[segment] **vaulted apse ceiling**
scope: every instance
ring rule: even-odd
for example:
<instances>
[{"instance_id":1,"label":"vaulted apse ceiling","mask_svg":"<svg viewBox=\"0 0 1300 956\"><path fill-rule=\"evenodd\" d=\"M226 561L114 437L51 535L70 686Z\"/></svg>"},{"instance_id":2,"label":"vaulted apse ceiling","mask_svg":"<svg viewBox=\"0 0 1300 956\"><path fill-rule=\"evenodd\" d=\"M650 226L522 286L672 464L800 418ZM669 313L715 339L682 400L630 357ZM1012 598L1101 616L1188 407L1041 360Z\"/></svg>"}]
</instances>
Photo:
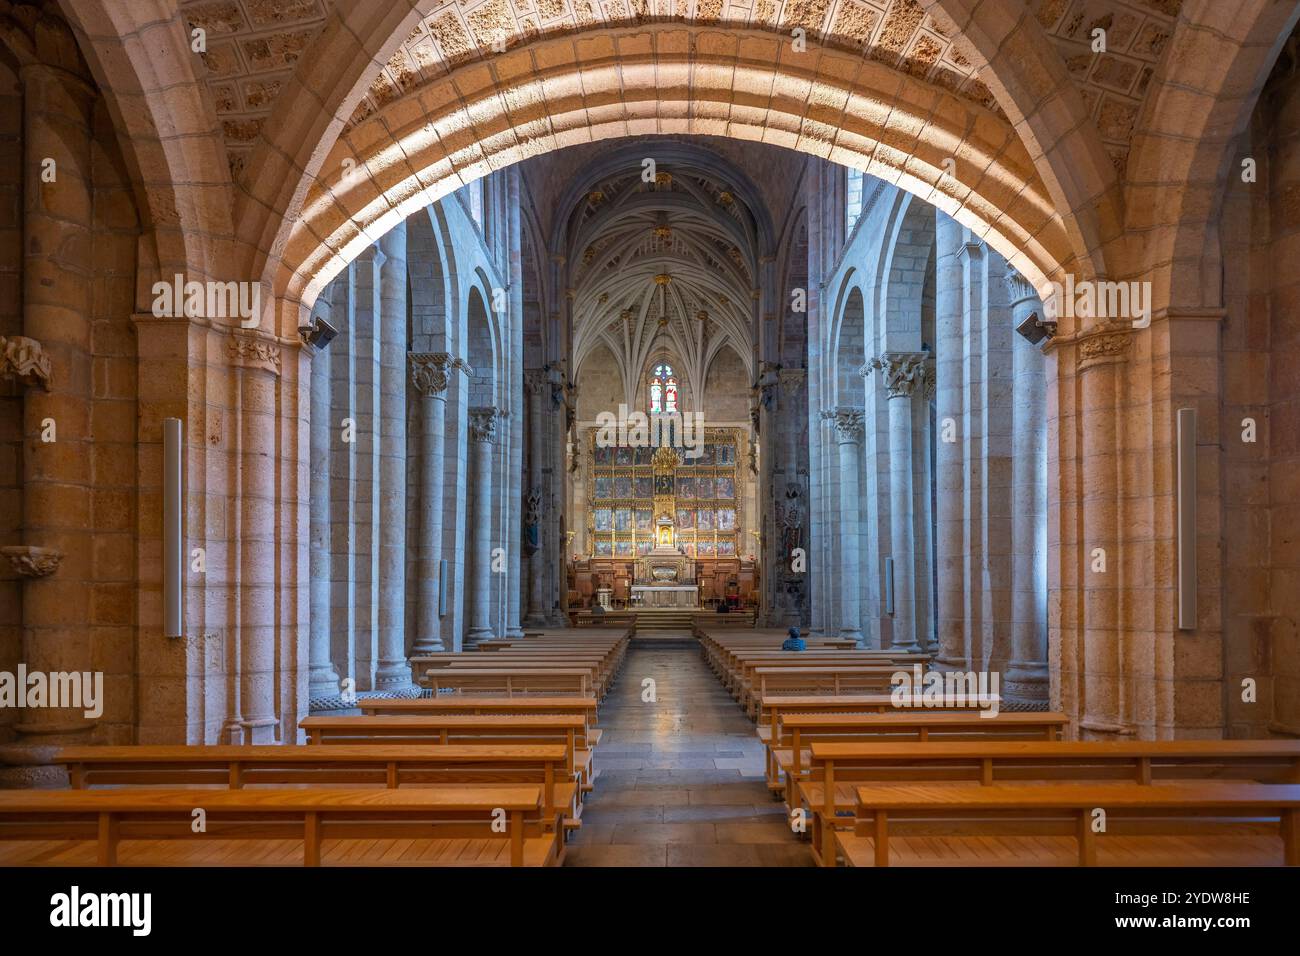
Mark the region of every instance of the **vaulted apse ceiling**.
<instances>
[{"instance_id":1,"label":"vaulted apse ceiling","mask_svg":"<svg viewBox=\"0 0 1300 956\"><path fill-rule=\"evenodd\" d=\"M639 162L623 162L590 178L586 190L567 213L566 243L571 270L574 367L580 372L584 359L602 343L619 364L628 400L632 404L645 368L662 357L669 358L695 395L719 349L731 345L752 375L753 333L760 241L755 212L736 186L743 177L738 170L729 176L714 157L708 163L685 160L655 163L653 178Z\"/></svg>"}]
</instances>

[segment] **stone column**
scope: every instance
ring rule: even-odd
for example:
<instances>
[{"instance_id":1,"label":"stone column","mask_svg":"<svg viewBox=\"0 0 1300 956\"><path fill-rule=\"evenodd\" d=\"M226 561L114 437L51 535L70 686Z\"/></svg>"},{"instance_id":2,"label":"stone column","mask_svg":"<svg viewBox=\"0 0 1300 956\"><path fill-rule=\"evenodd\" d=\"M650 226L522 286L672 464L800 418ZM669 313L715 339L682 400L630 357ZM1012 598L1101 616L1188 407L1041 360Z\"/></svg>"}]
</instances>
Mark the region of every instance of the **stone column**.
<instances>
[{"instance_id":1,"label":"stone column","mask_svg":"<svg viewBox=\"0 0 1300 956\"><path fill-rule=\"evenodd\" d=\"M568 380L566 360L549 362L547 369L554 424L548 428L551 445L544 452L550 465L545 504L549 509L549 516L543 518L550 540L543 534L545 550L551 558L547 574L547 593L543 600L553 627L569 627L567 573L569 550L562 517L575 526L581 522L572 512L571 500L567 494L569 479L566 469L566 450L574 432L579 389Z\"/></svg>"},{"instance_id":2,"label":"stone column","mask_svg":"<svg viewBox=\"0 0 1300 956\"><path fill-rule=\"evenodd\" d=\"M470 565L473 569L470 628L465 643L470 646L494 636L491 625L491 600L492 548L491 512L493 497L493 449L502 412L495 407L473 407L469 411L470 474L472 483L473 515L472 540L467 543Z\"/></svg>"},{"instance_id":3,"label":"stone column","mask_svg":"<svg viewBox=\"0 0 1300 956\"><path fill-rule=\"evenodd\" d=\"M840 477L840 494L838 519L841 545L839 584L842 614L839 636L861 642L860 611L858 594L859 568L858 475L860 446L864 425L864 410L856 407L841 406L823 413L823 418L832 423L836 436Z\"/></svg>"},{"instance_id":4,"label":"stone column","mask_svg":"<svg viewBox=\"0 0 1300 956\"><path fill-rule=\"evenodd\" d=\"M445 447L446 392L449 384L448 373L454 368L469 369L466 364L447 353L412 353L408 354L412 384L419 397L419 416L421 431L419 470L420 496L419 500L420 538L416 547L418 575L417 630L411 654L416 656L445 651L438 614L442 550Z\"/></svg>"},{"instance_id":5,"label":"stone column","mask_svg":"<svg viewBox=\"0 0 1300 956\"><path fill-rule=\"evenodd\" d=\"M90 134L97 91L77 75L43 63L26 63L20 68L24 108L23 131L22 293L23 335L6 340L4 363L29 385L23 403L23 544L5 550L14 569L22 578L23 661L29 672L93 671L92 629L97 620L92 603L94 550L90 522L93 494L91 434L92 366L90 317L92 313L91 171L92 161ZM85 743L94 727L81 708L27 708L20 710L16 726L19 743ZM41 182L44 160L56 161L57 183ZM158 621L141 621L145 631L157 638ZM121 706L108 702L104 711L124 712Z\"/></svg>"},{"instance_id":6,"label":"stone column","mask_svg":"<svg viewBox=\"0 0 1300 956\"><path fill-rule=\"evenodd\" d=\"M311 366L310 511L310 600L309 699L339 694L340 681L331 659L331 541L330 459L332 429L330 400L331 382L331 354L323 348L314 350ZM322 293L313 309L313 316L331 317L330 298Z\"/></svg>"},{"instance_id":7,"label":"stone column","mask_svg":"<svg viewBox=\"0 0 1300 956\"><path fill-rule=\"evenodd\" d=\"M894 609L891 646L914 653L923 650L916 635L913 500L912 478L913 432L912 394L928 375L928 355L924 353L894 352L887 353L867 364L883 372L888 397L890 484L890 527L894 585L893 595Z\"/></svg>"},{"instance_id":8,"label":"stone column","mask_svg":"<svg viewBox=\"0 0 1300 956\"><path fill-rule=\"evenodd\" d=\"M404 221L384 235L378 243L384 258L380 271L379 362L380 390L380 420L379 557L378 660L375 678L376 689L391 689L411 686L411 673L406 657L405 620L406 501L406 402L407 298L406 228Z\"/></svg>"},{"instance_id":9,"label":"stone column","mask_svg":"<svg viewBox=\"0 0 1300 956\"><path fill-rule=\"evenodd\" d=\"M935 398L935 366L933 357L928 357L924 367L924 374L912 397L913 460L912 464L914 585L915 605L914 624L919 648L931 654L937 650L935 628L935 558L934 554L933 489L934 472L931 406Z\"/></svg>"},{"instance_id":10,"label":"stone column","mask_svg":"<svg viewBox=\"0 0 1300 956\"><path fill-rule=\"evenodd\" d=\"M550 395L551 389L544 370L531 370L525 373L525 391L529 418L528 437L530 444L529 467L529 489L525 504L524 529L524 552L529 558L529 576L528 607L524 624L529 627L545 627L547 623L546 582L548 551L543 545L542 523L546 513L546 494L543 485L543 458L547 431L544 418L544 406Z\"/></svg>"},{"instance_id":11,"label":"stone column","mask_svg":"<svg viewBox=\"0 0 1300 956\"><path fill-rule=\"evenodd\" d=\"M1117 394L1132 336L1131 327L1114 328L1103 327L1080 334L1077 345L1080 408L1083 529L1079 559L1083 585L1082 624L1083 650L1081 667L1082 709L1080 729L1086 737L1105 737L1132 732L1124 719L1125 704L1121 680L1124 658L1119 627L1121 565L1118 485L1120 444ZM1097 549L1104 551L1105 571L1093 570Z\"/></svg>"},{"instance_id":12,"label":"stone column","mask_svg":"<svg viewBox=\"0 0 1300 956\"><path fill-rule=\"evenodd\" d=\"M1012 657L1002 692L1012 705L1046 710L1050 688L1047 665L1046 602L1046 560L1045 361L1039 346L1018 334L1013 343L1012 464L1013 477L1012 498ZM1009 267L1006 277L1015 328L1046 317L1032 285L1018 272Z\"/></svg>"},{"instance_id":13,"label":"stone column","mask_svg":"<svg viewBox=\"0 0 1300 956\"><path fill-rule=\"evenodd\" d=\"M963 418L962 307L963 271L959 255L964 229L946 214L936 209L936 275L935 298L936 326L936 428L938 433L935 445L936 531L935 547L937 578L936 608L938 643L937 664L950 670L964 666L963 557L963 518L964 472L958 427Z\"/></svg>"},{"instance_id":14,"label":"stone column","mask_svg":"<svg viewBox=\"0 0 1300 956\"><path fill-rule=\"evenodd\" d=\"M234 501L236 509L231 553L237 555L238 637L238 698L225 727L228 744L276 744L275 688L276 684L276 528L278 523L276 485L276 392L282 365L281 347L273 338L261 333L241 331L230 334L228 350L237 385L238 452L236 460L238 497Z\"/></svg>"},{"instance_id":15,"label":"stone column","mask_svg":"<svg viewBox=\"0 0 1300 956\"><path fill-rule=\"evenodd\" d=\"M506 473L503 483L505 503L503 542L509 563L505 597L506 601L505 616L506 637L523 637L520 624L523 599L521 578L523 573L520 535L527 520L520 512L524 497L523 482L523 459L527 410L522 368L524 359L521 172L516 164L506 169L502 186L505 201L506 239L505 246L509 286L508 340L509 354L505 367L508 374L510 419L508 433L509 443L505 451Z\"/></svg>"}]
</instances>

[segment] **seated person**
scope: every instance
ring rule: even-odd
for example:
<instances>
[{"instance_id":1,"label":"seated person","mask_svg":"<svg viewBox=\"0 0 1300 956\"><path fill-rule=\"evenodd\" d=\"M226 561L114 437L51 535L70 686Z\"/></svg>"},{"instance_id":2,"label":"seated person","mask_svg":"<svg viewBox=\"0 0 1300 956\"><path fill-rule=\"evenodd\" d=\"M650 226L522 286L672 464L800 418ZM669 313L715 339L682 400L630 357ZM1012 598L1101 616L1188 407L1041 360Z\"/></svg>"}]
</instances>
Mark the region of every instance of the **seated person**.
<instances>
[{"instance_id":1,"label":"seated person","mask_svg":"<svg viewBox=\"0 0 1300 956\"><path fill-rule=\"evenodd\" d=\"M594 614L602 614L602 615L606 613L604 606L599 603L600 602L595 602L591 607L591 613Z\"/></svg>"},{"instance_id":2,"label":"seated person","mask_svg":"<svg viewBox=\"0 0 1300 956\"><path fill-rule=\"evenodd\" d=\"M783 643L781 649L784 651L802 651L806 650L806 642L800 635L800 629L796 625L789 628L787 639Z\"/></svg>"},{"instance_id":3,"label":"seated person","mask_svg":"<svg viewBox=\"0 0 1300 956\"><path fill-rule=\"evenodd\" d=\"M716 610L717 613L729 613L729 605L725 602L720 602L717 607Z\"/></svg>"}]
</instances>

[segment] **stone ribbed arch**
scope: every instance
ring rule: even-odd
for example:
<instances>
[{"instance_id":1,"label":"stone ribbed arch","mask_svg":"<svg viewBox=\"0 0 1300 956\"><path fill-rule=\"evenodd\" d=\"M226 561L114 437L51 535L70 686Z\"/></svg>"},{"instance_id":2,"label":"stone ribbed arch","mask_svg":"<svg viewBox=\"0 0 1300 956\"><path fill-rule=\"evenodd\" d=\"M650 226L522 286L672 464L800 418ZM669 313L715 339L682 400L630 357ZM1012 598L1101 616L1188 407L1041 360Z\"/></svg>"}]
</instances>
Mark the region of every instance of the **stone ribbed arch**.
<instances>
[{"instance_id":1,"label":"stone ribbed arch","mask_svg":"<svg viewBox=\"0 0 1300 956\"><path fill-rule=\"evenodd\" d=\"M1218 220L1229 177L1241 172L1232 168L1233 144L1246 127L1282 47L1300 19L1300 3L1251 0L1226 5L1212 0L1188 0L1139 119L1128 164L1127 227L1141 242L1130 251L1129 272L1148 275L1153 281L1154 307L1218 307L1221 303L1219 268Z\"/></svg>"},{"instance_id":2,"label":"stone ribbed arch","mask_svg":"<svg viewBox=\"0 0 1300 956\"><path fill-rule=\"evenodd\" d=\"M1061 218L1075 261L1061 263L1080 276L1106 276L1105 246L1119 237L1123 229L1123 198L1116 170L1063 59L1025 3L1015 0L918 0L922 8L960 34L981 78L1014 126ZM1012 262L991 236L980 235Z\"/></svg>"},{"instance_id":3,"label":"stone ribbed arch","mask_svg":"<svg viewBox=\"0 0 1300 956\"><path fill-rule=\"evenodd\" d=\"M231 184L220 127L209 93L197 76L186 23L172 5L155 2L124 3L119 0L62 0L60 5L108 107L131 178L137 205L154 247L141 250L154 261L141 260L141 269L156 273L142 276L138 287L144 300L155 278L186 272L190 278L229 278L234 234Z\"/></svg>"},{"instance_id":4,"label":"stone ribbed arch","mask_svg":"<svg viewBox=\"0 0 1300 956\"><path fill-rule=\"evenodd\" d=\"M396 102L348 133L314 167L315 178L300 209L283 209L279 237L265 238L256 217L241 223L241 235L264 251L265 276L291 306L310 303L320 286L360 249L414 209L497 167L552 149L602 138L651 132L720 135L761 140L853 165L932 201L988 239L1038 282L1075 258L1068 235L1022 144L1005 120L961 98L882 64L810 44L807 53L791 53L787 39L757 30L722 32L656 23L639 28L537 41L516 51L468 65ZM346 159L365 171L345 185L339 181ZM955 156L957 176L946 176L945 160Z\"/></svg>"}]
</instances>

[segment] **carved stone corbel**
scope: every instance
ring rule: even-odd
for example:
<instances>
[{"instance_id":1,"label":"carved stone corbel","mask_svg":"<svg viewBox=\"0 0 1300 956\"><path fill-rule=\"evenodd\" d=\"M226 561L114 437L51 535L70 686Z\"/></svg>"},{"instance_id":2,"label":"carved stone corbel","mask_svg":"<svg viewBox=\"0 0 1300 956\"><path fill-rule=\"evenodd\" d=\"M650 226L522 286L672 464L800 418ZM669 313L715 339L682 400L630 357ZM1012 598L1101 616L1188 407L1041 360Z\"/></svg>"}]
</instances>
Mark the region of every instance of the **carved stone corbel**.
<instances>
[{"instance_id":1,"label":"carved stone corbel","mask_svg":"<svg viewBox=\"0 0 1300 956\"><path fill-rule=\"evenodd\" d=\"M38 385L48 392L52 390L52 376L51 363L40 342L35 339L23 336L0 336L0 377L16 379L20 384L33 387Z\"/></svg>"},{"instance_id":2,"label":"carved stone corbel","mask_svg":"<svg viewBox=\"0 0 1300 956\"><path fill-rule=\"evenodd\" d=\"M22 577L37 578L49 576L56 571L65 555L57 549L23 545L0 548L0 552L8 558L16 573Z\"/></svg>"}]
</instances>

